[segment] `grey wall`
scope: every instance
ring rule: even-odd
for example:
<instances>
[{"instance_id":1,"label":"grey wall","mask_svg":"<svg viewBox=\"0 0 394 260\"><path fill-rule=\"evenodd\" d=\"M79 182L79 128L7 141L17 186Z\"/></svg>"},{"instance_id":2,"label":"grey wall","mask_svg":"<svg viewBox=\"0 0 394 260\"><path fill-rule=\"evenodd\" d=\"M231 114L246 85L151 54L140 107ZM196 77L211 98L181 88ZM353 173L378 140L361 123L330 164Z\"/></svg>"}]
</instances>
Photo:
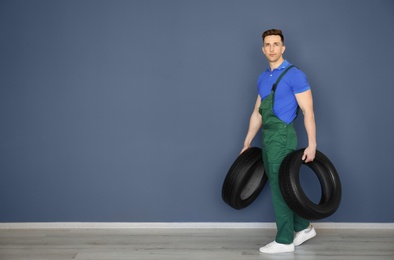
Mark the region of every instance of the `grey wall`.
<instances>
[{"instance_id":1,"label":"grey wall","mask_svg":"<svg viewBox=\"0 0 394 260\"><path fill-rule=\"evenodd\" d=\"M358 222L394 222L394 209L392 191L394 181L393 160L393 80L394 2L389 0L371 1L230 1L226 0L182 1L0 1L0 222L49 221L153 221L218 222L237 221L270 222L274 220L268 185L251 206L241 211L231 209L221 201L221 187L227 171L241 149L257 93L256 86L257 77L268 66L261 52L261 32L276 26L284 31L287 48L284 56L306 73L313 88L318 134L318 148L330 158L339 172L343 187L343 199L340 209L325 221ZM307 144L300 117L297 123L301 147ZM316 180L308 179L305 186L317 186ZM258 136L253 144L259 146Z\"/></svg>"}]
</instances>

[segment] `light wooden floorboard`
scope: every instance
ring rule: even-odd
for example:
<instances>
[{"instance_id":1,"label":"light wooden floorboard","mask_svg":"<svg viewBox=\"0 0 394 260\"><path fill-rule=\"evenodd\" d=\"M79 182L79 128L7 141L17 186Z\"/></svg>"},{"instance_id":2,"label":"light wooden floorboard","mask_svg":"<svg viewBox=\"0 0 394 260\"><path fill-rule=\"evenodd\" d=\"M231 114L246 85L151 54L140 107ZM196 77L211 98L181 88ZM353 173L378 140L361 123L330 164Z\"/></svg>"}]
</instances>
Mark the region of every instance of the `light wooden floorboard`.
<instances>
[{"instance_id":1,"label":"light wooden floorboard","mask_svg":"<svg viewBox=\"0 0 394 260\"><path fill-rule=\"evenodd\" d=\"M369 259L394 259L394 230L348 229L321 229L317 230L319 236L296 248L296 252L277 255L259 254L258 248L273 240L275 229L26 229L6 229L0 231L0 260L7 260L124 260L128 259L143 260L223 260L286 259L337 259L343 260L352 259L356 260Z\"/></svg>"}]
</instances>

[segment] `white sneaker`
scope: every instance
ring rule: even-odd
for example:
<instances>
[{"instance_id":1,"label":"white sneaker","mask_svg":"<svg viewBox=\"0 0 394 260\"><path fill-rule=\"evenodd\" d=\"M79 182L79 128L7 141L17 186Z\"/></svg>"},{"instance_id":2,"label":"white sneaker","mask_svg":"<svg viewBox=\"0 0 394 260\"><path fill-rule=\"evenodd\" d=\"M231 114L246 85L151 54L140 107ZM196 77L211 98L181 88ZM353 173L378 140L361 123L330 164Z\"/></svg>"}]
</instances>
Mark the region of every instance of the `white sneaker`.
<instances>
[{"instance_id":1,"label":"white sneaker","mask_svg":"<svg viewBox=\"0 0 394 260\"><path fill-rule=\"evenodd\" d=\"M271 254L279 253L294 252L295 250L295 248L294 243L290 244L281 244L274 241L261 248L258 250L262 253L266 253Z\"/></svg>"},{"instance_id":2,"label":"white sneaker","mask_svg":"<svg viewBox=\"0 0 394 260\"><path fill-rule=\"evenodd\" d=\"M302 244L308 240L316 236L316 232L313 226L308 227L308 228L296 233L295 237L294 238L293 242L295 246L298 246Z\"/></svg>"}]
</instances>

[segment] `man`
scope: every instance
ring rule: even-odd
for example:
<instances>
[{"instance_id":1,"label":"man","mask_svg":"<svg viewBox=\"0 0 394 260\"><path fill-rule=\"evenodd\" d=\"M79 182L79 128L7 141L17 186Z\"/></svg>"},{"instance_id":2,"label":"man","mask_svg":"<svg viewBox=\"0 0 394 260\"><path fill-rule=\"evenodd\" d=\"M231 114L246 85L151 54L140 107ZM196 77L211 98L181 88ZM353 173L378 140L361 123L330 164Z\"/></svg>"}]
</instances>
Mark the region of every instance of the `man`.
<instances>
[{"instance_id":1,"label":"man","mask_svg":"<svg viewBox=\"0 0 394 260\"><path fill-rule=\"evenodd\" d=\"M308 221L302 218L289 209L281 194L278 179L278 174L281 162L288 154L297 148L297 137L293 125L293 121L297 115L298 108L300 108L304 116L304 124L308 138L308 146L304 151L302 159L307 163L314 160L316 151L316 130L313 106L312 93L304 73L294 66L285 73L278 83L277 80L281 75L291 64L282 57L286 48L284 44L284 39L281 29L272 29L264 32L262 36L263 40L262 50L268 60L269 68L261 74L258 80L258 95L253 112L251 116L248 130L241 153L248 148L262 125L263 157L264 165L271 189L277 228L276 240L259 249L261 253L276 253L293 252L297 246L310 239L316 235L315 229ZM276 82L278 86L272 88Z\"/></svg>"}]
</instances>

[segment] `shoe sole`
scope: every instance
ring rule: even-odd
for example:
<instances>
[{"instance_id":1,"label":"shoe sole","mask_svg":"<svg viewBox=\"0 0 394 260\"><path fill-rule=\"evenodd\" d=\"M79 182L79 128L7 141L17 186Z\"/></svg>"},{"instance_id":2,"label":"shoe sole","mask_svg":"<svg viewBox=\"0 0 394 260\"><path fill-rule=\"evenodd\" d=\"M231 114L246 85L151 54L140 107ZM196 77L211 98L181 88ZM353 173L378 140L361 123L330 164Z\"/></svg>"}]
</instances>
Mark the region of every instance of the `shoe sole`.
<instances>
[{"instance_id":1,"label":"shoe sole","mask_svg":"<svg viewBox=\"0 0 394 260\"><path fill-rule=\"evenodd\" d=\"M289 251L291 250L276 252L268 252L260 251L259 249L260 253L269 254L275 254L286 253L290 253L295 251L295 249L293 250Z\"/></svg>"}]
</instances>

